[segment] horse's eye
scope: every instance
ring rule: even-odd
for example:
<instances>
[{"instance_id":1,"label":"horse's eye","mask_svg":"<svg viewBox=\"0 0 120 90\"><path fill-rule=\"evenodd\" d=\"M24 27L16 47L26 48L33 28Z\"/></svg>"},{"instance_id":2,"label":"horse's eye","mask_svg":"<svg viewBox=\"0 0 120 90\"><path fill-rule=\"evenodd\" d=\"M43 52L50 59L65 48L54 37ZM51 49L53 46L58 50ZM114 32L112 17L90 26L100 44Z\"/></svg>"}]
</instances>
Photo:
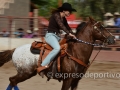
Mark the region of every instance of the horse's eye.
<instances>
[{"instance_id":1,"label":"horse's eye","mask_svg":"<svg viewBox=\"0 0 120 90\"><path fill-rule=\"evenodd\" d=\"M105 28L101 26L99 27L101 30Z\"/></svg>"}]
</instances>

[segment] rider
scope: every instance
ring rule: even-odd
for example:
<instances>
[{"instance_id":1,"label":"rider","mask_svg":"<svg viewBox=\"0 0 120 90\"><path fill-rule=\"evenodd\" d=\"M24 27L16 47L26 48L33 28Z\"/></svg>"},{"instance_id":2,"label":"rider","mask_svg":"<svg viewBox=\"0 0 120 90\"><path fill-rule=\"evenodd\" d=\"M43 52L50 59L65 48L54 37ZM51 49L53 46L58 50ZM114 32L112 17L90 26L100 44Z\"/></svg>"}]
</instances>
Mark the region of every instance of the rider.
<instances>
[{"instance_id":1,"label":"rider","mask_svg":"<svg viewBox=\"0 0 120 90\"><path fill-rule=\"evenodd\" d=\"M72 8L71 4L67 3L63 3L63 5L55 10L52 11L52 16L50 18L49 24L46 35L45 34L45 39L46 41L53 49L47 56L43 61L41 65L37 68L37 72L41 75L44 75L43 72L40 72L48 67L47 66L55 57L60 51L60 47L59 43L60 37L60 29L62 29L64 31L70 36L74 38L76 38L72 33L72 31L68 24L66 18L64 18L70 16L72 12L76 12L76 10Z\"/></svg>"}]
</instances>

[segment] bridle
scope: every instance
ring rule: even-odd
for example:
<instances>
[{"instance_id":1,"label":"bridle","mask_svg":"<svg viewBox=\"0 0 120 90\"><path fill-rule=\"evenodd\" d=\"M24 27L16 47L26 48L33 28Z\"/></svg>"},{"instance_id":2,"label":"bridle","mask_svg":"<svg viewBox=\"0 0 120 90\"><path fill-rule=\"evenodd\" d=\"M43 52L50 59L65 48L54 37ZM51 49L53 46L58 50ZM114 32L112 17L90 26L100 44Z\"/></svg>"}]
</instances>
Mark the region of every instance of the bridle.
<instances>
[{"instance_id":1,"label":"bridle","mask_svg":"<svg viewBox=\"0 0 120 90\"><path fill-rule=\"evenodd\" d=\"M75 40L79 42L83 43L94 46L105 47L105 44L104 44L106 40L107 40L110 35L112 36L113 36L106 28L105 30L110 34L107 38L104 34L103 34L101 30L98 29L98 24L101 24L101 27L104 28L104 27L99 21L97 22L93 25L93 30L96 30L106 39L104 40L102 45L100 44L96 44L84 41L80 39L76 38Z\"/></svg>"},{"instance_id":2,"label":"bridle","mask_svg":"<svg viewBox=\"0 0 120 90\"><path fill-rule=\"evenodd\" d=\"M93 29L99 31L100 35L101 33L102 35L106 40L109 36L107 37L98 29L97 25L100 24L101 24L101 27L104 28L104 26L98 21L93 25ZM106 28L105 30L112 36L113 36Z\"/></svg>"}]
</instances>

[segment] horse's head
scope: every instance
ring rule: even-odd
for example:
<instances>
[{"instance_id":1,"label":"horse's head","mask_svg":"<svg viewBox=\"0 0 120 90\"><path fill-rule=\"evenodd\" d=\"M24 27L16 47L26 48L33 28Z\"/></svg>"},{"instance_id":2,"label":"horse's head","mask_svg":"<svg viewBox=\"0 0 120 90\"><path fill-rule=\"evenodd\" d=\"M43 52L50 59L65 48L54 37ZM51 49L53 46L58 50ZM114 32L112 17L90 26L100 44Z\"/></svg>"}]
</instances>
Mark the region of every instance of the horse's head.
<instances>
[{"instance_id":1,"label":"horse's head","mask_svg":"<svg viewBox=\"0 0 120 90\"><path fill-rule=\"evenodd\" d=\"M115 37L107 30L105 28L101 23L94 20L93 18L89 17L89 22L87 23L90 23L92 28L93 28L92 31L93 36L95 40L100 40L104 42L104 43L113 44L115 43Z\"/></svg>"}]
</instances>

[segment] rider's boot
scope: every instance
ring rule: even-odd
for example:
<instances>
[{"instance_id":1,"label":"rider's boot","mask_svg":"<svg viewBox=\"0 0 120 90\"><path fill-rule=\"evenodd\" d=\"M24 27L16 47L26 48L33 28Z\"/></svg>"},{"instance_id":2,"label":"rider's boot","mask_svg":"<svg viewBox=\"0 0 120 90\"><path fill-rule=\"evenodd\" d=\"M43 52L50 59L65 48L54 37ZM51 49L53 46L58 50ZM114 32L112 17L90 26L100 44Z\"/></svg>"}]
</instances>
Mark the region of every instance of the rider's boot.
<instances>
[{"instance_id":1,"label":"rider's boot","mask_svg":"<svg viewBox=\"0 0 120 90\"><path fill-rule=\"evenodd\" d=\"M48 68L48 66L39 66L37 69L38 74L43 78L44 78L44 70Z\"/></svg>"}]
</instances>

